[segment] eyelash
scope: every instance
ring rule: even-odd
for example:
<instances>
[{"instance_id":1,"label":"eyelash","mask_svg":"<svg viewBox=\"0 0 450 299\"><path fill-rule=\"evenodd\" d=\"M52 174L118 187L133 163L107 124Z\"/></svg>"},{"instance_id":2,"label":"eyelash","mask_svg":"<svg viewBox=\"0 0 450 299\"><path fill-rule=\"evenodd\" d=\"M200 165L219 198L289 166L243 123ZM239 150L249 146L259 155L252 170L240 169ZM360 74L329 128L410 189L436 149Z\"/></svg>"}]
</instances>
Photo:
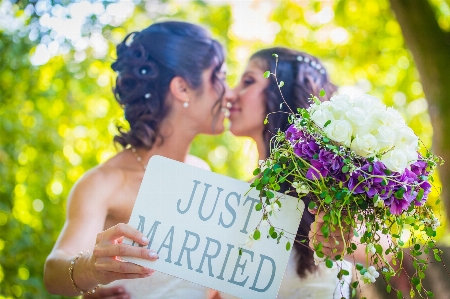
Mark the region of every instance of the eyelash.
<instances>
[{"instance_id":1,"label":"eyelash","mask_svg":"<svg viewBox=\"0 0 450 299\"><path fill-rule=\"evenodd\" d=\"M247 78L243 80L243 84L246 86L247 86L254 83L254 80L250 78Z\"/></svg>"}]
</instances>

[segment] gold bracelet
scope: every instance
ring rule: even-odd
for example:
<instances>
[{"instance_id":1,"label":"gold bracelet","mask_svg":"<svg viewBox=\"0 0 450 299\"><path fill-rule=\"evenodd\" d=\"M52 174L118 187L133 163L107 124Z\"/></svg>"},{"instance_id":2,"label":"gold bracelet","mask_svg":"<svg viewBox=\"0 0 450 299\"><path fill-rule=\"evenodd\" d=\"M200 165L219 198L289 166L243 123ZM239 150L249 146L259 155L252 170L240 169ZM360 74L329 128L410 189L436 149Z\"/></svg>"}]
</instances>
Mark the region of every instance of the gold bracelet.
<instances>
[{"instance_id":1,"label":"gold bracelet","mask_svg":"<svg viewBox=\"0 0 450 299\"><path fill-rule=\"evenodd\" d=\"M89 253L89 249L85 252L81 251L71 262L69 269L69 274L72 285L76 291L83 295L90 295L95 293L99 286L98 284L93 290L89 291L83 291L76 286L73 276L74 266L77 260L85 253Z\"/></svg>"}]
</instances>

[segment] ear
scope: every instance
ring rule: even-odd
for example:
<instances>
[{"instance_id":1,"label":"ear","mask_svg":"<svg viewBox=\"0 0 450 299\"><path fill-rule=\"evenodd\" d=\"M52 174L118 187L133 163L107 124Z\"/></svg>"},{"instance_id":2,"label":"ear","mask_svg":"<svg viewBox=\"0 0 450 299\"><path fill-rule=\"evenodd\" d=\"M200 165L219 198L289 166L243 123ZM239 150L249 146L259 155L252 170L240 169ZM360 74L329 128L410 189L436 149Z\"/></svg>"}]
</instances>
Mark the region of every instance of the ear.
<instances>
[{"instance_id":1,"label":"ear","mask_svg":"<svg viewBox=\"0 0 450 299\"><path fill-rule=\"evenodd\" d=\"M189 90L190 90L189 86L186 81L182 77L178 76L175 76L171 81L169 86L171 94L173 95L175 99L184 103L189 101Z\"/></svg>"}]
</instances>

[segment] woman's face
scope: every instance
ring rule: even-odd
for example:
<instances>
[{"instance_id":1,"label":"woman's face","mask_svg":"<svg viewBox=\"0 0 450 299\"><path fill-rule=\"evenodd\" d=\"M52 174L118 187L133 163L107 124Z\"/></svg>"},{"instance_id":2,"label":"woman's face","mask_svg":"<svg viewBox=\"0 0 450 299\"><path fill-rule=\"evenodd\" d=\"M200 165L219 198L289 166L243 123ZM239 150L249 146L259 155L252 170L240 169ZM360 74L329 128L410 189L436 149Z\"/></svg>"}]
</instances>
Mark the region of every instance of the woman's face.
<instances>
[{"instance_id":1,"label":"woman's face","mask_svg":"<svg viewBox=\"0 0 450 299\"><path fill-rule=\"evenodd\" d=\"M234 90L235 96L230 102L231 103L229 119L231 123L230 130L235 136L246 136L254 138L262 134L264 127L263 123L267 113L266 112L264 91L269 83L269 79L263 77L264 72L263 65L264 63L258 59L252 59L249 62L242 76L240 81Z\"/></svg>"},{"instance_id":2,"label":"woman's face","mask_svg":"<svg viewBox=\"0 0 450 299\"><path fill-rule=\"evenodd\" d=\"M221 110L222 104L222 96L227 96L231 91L225 81L226 78L225 63L219 72L215 71L216 64L214 65L204 71L202 75L202 88L198 91L195 99L190 99L189 106L185 112L189 111L194 119L198 120L197 125L197 132L205 134L218 134L224 132L224 114Z\"/></svg>"}]
</instances>

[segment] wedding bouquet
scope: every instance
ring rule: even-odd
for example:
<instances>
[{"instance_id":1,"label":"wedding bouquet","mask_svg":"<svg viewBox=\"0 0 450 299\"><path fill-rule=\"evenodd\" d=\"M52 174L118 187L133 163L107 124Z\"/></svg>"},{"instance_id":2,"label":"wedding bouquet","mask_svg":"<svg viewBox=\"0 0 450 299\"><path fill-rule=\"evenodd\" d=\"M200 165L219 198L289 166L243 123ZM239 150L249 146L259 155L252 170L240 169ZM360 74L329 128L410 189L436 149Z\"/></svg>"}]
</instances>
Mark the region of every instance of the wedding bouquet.
<instances>
[{"instance_id":1,"label":"wedding bouquet","mask_svg":"<svg viewBox=\"0 0 450 299\"><path fill-rule=\"evenodd\" d=\"M367 257L365 264L356 264L357 276L367 283L373 283L381 274L387 284L387 291L391 292L390 278L402 270L401 264L405 253L401 248L407 245L416 273L410 277L412 297L416 291L420 296L433 297L432 293L424 289L421 283L429 259L422 256L431 254L440 262L441 251L435 246L434 238L440 222L427 204L428 196L431 190L432 174L438 164L442 163L442 159L419 147L419 139L395 109L386 107L379 99L369 95L350 97L346 95L335 95L328 101L321 102L317 97L312 97L310 107L288 114L290 126L285 132L280 131L273 137L270 157L260 163L254 174L259 176L251 185L260 191L261 201L255 208L263 213L261 223L270 223L270 217L276 217L276 210L282 208L282 200L274 196L272 190L279 191L281 184L289 183L291 187L286 193L296 191L299 199L307 195L312 199L308 207L323 213L324 224L320 229L325 237L337 229L344 237L344 227L351 227L359 240L351 239L344 246L344 252L334 252L332 257L323 255L321 242L315 245L315 257L331 268L335 260L342 260L345 255L350 255L362 245ZM292 239L287 232L277 232L276 228L270 226L269 235L280 242L282 236L288 238L285 248L290 249ZM411 231L409 240L402 239L402 234L406 229ZM352 292L355 294L359 281L351 283ZM387 236L388 246L380 241L382 234ZM340 279L349 272L342 269L338 275ZM260 235L259 226L253 231ZM264 76L274 75L269 71ZM322 89L320 96L325 96ZM401 291L396 294L401 298Z\"/></svg>"}]
</instances>

